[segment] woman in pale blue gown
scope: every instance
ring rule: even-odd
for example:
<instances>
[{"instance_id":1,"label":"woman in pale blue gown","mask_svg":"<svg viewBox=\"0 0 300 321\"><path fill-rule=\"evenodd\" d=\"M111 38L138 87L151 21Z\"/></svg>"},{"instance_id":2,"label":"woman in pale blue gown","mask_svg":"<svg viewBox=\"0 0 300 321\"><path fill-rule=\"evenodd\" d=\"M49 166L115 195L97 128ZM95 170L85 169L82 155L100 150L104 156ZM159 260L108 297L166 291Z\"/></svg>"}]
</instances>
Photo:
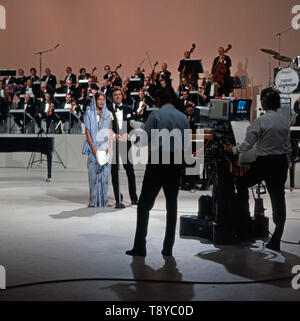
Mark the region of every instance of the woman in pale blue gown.
<instances>
[{"instance_id":1,"label":"woman in pale blue gown","mask_svg":"<svg viewBox=\"0 0 300 321\"><path fill-rule=\"evenodd\" d=\"M108 191L110 180L111 168L110 161L104 165L100 165L97 159L97 151L104 151L109 155L112 150L112 122L110 113L107 108L104 94L100 93L96 93L92 100L91 108L84 114L84 122L86 129L86 140L83 147L83 154L88 155L88 159L87 163L88 171L90 195L88 208L101 207L108 207Z\"/></svg>"}]
</instances>

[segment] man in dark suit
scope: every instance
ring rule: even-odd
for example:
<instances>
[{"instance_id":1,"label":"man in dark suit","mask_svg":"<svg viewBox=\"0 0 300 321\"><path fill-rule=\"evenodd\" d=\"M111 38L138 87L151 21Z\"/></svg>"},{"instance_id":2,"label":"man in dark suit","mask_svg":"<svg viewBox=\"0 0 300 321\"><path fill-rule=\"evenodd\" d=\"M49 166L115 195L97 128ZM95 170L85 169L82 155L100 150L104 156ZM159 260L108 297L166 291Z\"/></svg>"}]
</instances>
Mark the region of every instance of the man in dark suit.
<instances>
[{"instance_id":1,"label":"man in dark suit","mask_svg":"<svg viewBox=\"0 0 300 321\"><path fill-rule=\"evenodd\" d=\"M39 96L39 91L35 85L34 87L31 78L28 78L21 92L21 95L29 94L31 98L35 99L36 98Z\"/></svg>"},{"instance_id":2,"label":"man in dark suit","mask_svg":"<svg viewBox=\"0 0 300 321\"><path fill-rule=\"evenodd\" d=\"M90 74L86 72L86 69L85 68L81 68L79 71L80 75L79 74L78 80L88 80L90 76Z\"/></svg>"},{"instance_id":3,"label":"man in dark suit","mask_svg":"<svg viewBox=\"0 0 300 321\"><path fill-rule=\"evenodd\" d=\"M184 54L185 59L184 57L184 59L180 60L180 64L178 68L178 72L180 72L180 75L183 76L184 74L184 73L186 66L186 59L189 59L190 57L190 53L189 51L185 51Z\"/></svg>"},{"instance_id":4,"label":"man in dark suit","mask_svg":"<svg viewBox=\"0 0 300 321\"><path fill-rule=\"evenodd\" d=\"M132 111L130 107L122 104L123 95L121 87L113 87L111 91L111 97L113 102L108 108L112 115L113 121L113 130L115 134L115 138L117 143L116 146L117 149L115 154L116 158L116 162L113 163L111 169L112 177L112 181L116 202L116 208L120 209L125 207L122 203L123 198L120 192L119 179L119 175L118 154L120 154L123 164L123 166L126 172L128 180L129 192L131 200L132 205L136 205L138 202L138 198L136 192L136 183L134 170L133 165L128 158L128 153L131 147L131 143L128 139L128 132L130 128L130 120L132 120Z\"/></svg>"},{"instance_id":5,"label":"man in dark suit","mask_svg":"<svg viewBox=\"0 0 300 321\"><path fill-rule=\"evenodd\" d=\"M30 115L33 119L36 117L37 109L37 105L33 100L28 93L26 93L23 100L21 100L18 104L18 108L16 109L23 110ZM25 130L28 124L30 123L31 119L27 117L25 119L25 124L24 122L24 118L22 119L15 119L15 123L21 128L23 134L24 132L25 134Z\"/></svg>"},{"instance_id":6,"label":"man in dark suit","mask_svg":"<svg viewBox=\"0 0 300 321\"><path fill-rule=\"evenodd\" d=\"M165 80L168 86L170 86L172 85L171 80L171 74L167 69L168 67L166 63L163 63L161 66L161 71L158 73L155 81L158 86L162 85L161 84L161 80Z\"/></svg>"},{"instance_id":7,"label":"man in dark suit","mask_svg":"<svg viewBox=\"0 0 300 321\"><path fill-rule=\"evenodd\" d=\"M64 81L60 81L62 87L65 86L68 80L71 80L74 85L76 85L77 79L76 75L72 73L72 69L69 65L67 68L66 66L66 76Z\"/></svg>"},{"instance_id":8,"label":"man in dark suit","mask_svg":"<svg viewBox=\"0 0 300 321\"><path fill-rule=\"evenodd\" d=\"M209 80L206 84L205 86L203 98L206 104L208 104L210 101L212 99L219 96L219 92L220 86L217 82L214 81L214 75L210 75Z\"/></svg>"},{"instance_id":9,"label":"man in dark suit","mask_svg":"<svg viewBox=\"0 0 300 321\"><path fill-rule=\"evenodd\" d=\"M33 83L39 81L39 77L37 76L37 72L36 68L32 67L30 70L30 75L26 78L28 79L26 80L31 79Z\"/></svg>"},{"instance_id":10,"label":"man in dark suit","mask_svg":"<svg viewBox=\"0 0 300 321\"><path fill-rule=\"evenodd\" d=\"M36 98L40 101L44 101L45 100L45 96L47 93L51 94L51 91L47 88L47 84L45 82L41 82L40 87L39 93L38 91L37 94Z\"/></svg>"},{"instance_id":11,"label":"man in dark suit","mask_svg":"<svg viewBox=\"0 0 300 321\"><path fill-rule=\"evenodd\" d=\"M52 97L50 93L46 93L45 95L45 99L39 103L39 105L37 109L37 113L36 118L37 124L40 130L40 134L42 132L41 125L41 121L44 120L46 121L46 131L48 134L50 126L50 125L53 120L54 120L54 116L53 112L55 108L54 101L53 103Z\"/></svg>"},{"instance_id":12,"label":"man in dark suit","mask_svg":"<svg viewBox=\"0 0 300 321\"><path fill-rule=\"evenodd\" d=\"M217 66L219 62L224 64L226 67L226 71L224 77L224 84L220 83L219 94L219 96L223 96L224 94L227 98L232 90L232 89L230 77L231 73L230 69L232 65L232 64L231 60L229 56L225 55L225 51L223 47L219 47L218 51L219 55L219 56L214 59L212 70L212 74L216 74Z\"/></svg>"},{"instance_id":13,"label":"man in dark suit","mask_svg":"<svg viewBox=\"0 0 300 321\"><path fill-rule=\"evenodd\" d=\"M157 86L151 83L151 78L148 76L146 76L144 81L144 85L143 88L145 92L146 96L148 96L151 100L152 101L151 106L155 104L156 100L156 94Z\"/></svg>"},{"instance_id":14,"label":"man in dark suit","mask_svg":"<svg viewBox=\"0 0 300 321\"><path fill-rule=\"evenodd\" d=\"M24 70L23 69L19 69L18 72L19 77L17 78L16 79L16 84L22 88L23 88L27 80L27 78L24 73Z\"/></svg>"},{"instance_id":15,"label":"man in dark suit","mask_svg":"<svg viewBox=\"0 0 300 321\"><path fill-rule=\"evenodd\" d=\"M73 80L67 80L66 83L66 85L58 89L57 92L64 94L70 94L75 99L77 99L79 94L77 89L74 85L72 81Z\"/></svg>"},{"instance_id":16,"label":"man in dark suit","mask_svg":"<svg viewBox=\"0 0 300 321\"><path fill-rule=\"evenodd\" d=\"M47 88L51 94L55 94L54 93L56 89L56 85L57 81L55 76L51 74L51 72L50 68L46 68L45 71L45 75L41 80L41 81L46 83L47 84Z\"/></svg>"},{"instance_id":17,"label":"man in dark suit","mask_svg":"<svg viewBox=\"0 0 300 321\"><path fill-rule=\"evenodd\" d=\"M144 122L146 121L147 117L147 108L149 108L151 104L151 100L150 98L145 96L145 93L143 89L142 88L139 92L139 97L135 102L133 108L133 118L135 121Z\"/></svg>"}]
</instances>

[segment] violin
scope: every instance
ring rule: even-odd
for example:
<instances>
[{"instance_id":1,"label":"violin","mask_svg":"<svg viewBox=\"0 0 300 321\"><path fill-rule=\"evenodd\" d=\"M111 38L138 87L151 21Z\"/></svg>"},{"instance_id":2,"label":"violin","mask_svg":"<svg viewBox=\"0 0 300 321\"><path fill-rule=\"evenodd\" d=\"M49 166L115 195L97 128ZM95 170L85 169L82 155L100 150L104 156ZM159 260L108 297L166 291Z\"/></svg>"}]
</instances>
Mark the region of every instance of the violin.
<instances>
[{"instance_id":1,"label":"violin","mask_svg":"<svg viewBox=\"0 0 300 321\"><path fill-rule=\"evenodd\" d=\"M152 71L150 75L150 80L152 84L155 84L155 80L157 77L157 73L155 73L155 69L156 67L159 63L158 64L157 60L153 67Z\"/></svg>"},{"instance_id":2,"label":"violin","mask_svg":"<svg viewBox=\"0 0 300 321\"><path fill-rule=\"evenodd\" d=\"M50 107L47 113L48 116L52 116L55 106L53 102L51 102Z\"/></svg>"},{"instance_id":3,"label":"violin","mask_svg":"<svg viewBox=\"0 0 300 321\"><path fill-rule=\"evenodd\" d=\"M218 84L224 85L224 78L227 71L227 66L222 62L225 58L225 54L232 49L232 45L230 43L227 48L224 52L224 53L219 59L218 63L217 63L213 72L214 76L214 81L220 83Z\"/></svg>"}]
</instances>

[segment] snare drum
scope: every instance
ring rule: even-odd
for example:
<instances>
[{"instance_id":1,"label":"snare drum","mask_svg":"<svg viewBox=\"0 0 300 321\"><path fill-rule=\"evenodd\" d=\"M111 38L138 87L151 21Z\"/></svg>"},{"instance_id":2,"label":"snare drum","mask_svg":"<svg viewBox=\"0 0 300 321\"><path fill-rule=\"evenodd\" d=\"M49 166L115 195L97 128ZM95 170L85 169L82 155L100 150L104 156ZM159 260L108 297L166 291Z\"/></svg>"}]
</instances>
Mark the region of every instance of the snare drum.
<instances>
[{"instance_id":1,"label":"snare drum","mask_svg":"<svg viewBox=\"0 0 300 321\"><path fill-rule=\"evenodd\" d=\"M298 56L294 58L293 63L295 67L296 68L300 68L300 56Z\"/></svg>"},{"instance_id":2,"label":"snare drum","mask_svg":"<svg viewBox=\"0 0 300 321\"><path fill-rule=\"evenodd\" d=\"M300 88L300 71L295 69L289 68L285 68L278 71L278 72L275 79L275 85L279 92L283 94L289 94L297 92L299 92Z\"/></svg>"}]
</instances>

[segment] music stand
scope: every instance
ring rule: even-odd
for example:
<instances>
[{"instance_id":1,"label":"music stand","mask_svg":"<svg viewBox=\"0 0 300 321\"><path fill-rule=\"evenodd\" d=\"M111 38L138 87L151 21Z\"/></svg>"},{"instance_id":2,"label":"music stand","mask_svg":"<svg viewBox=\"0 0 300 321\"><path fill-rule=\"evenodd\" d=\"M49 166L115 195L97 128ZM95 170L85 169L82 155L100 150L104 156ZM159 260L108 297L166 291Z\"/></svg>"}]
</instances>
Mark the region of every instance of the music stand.
<instances>
[{"instance_id":1,"label":"music stand","mask_svg":"<svg viewBox=\"0 0 300 321\"><path fill-rule=\"evenodd\" d=\"M33 164L38 163L41 165L42 165L43 161L43 155L41 152L40 160L35 161L35 152L33 152L30 157L27 167L27 171L28 169L33 167ZM52 163L59 164L63 166L65 170L67 168L55 148L54 147L54 152L57 157L60 160L58 161L52 161ZM41 132L42 133L38 133L37 136L39 138L43 138L44 135L47 139L48 137L49 136L45 133Z\"/></svg>"},{"instance_id":2,"label":"music stand","mask_svg":"<svg viewBox=\"0 0 300 321\"><path fill-rule=\"evenodd\" d=\"M197 78L195 79L199 79L198 74L204 72L202 61L201 59L186 59L185 61L186 63L185 74L188 74L197 75Z\"/></svg>"}]
</instances>

